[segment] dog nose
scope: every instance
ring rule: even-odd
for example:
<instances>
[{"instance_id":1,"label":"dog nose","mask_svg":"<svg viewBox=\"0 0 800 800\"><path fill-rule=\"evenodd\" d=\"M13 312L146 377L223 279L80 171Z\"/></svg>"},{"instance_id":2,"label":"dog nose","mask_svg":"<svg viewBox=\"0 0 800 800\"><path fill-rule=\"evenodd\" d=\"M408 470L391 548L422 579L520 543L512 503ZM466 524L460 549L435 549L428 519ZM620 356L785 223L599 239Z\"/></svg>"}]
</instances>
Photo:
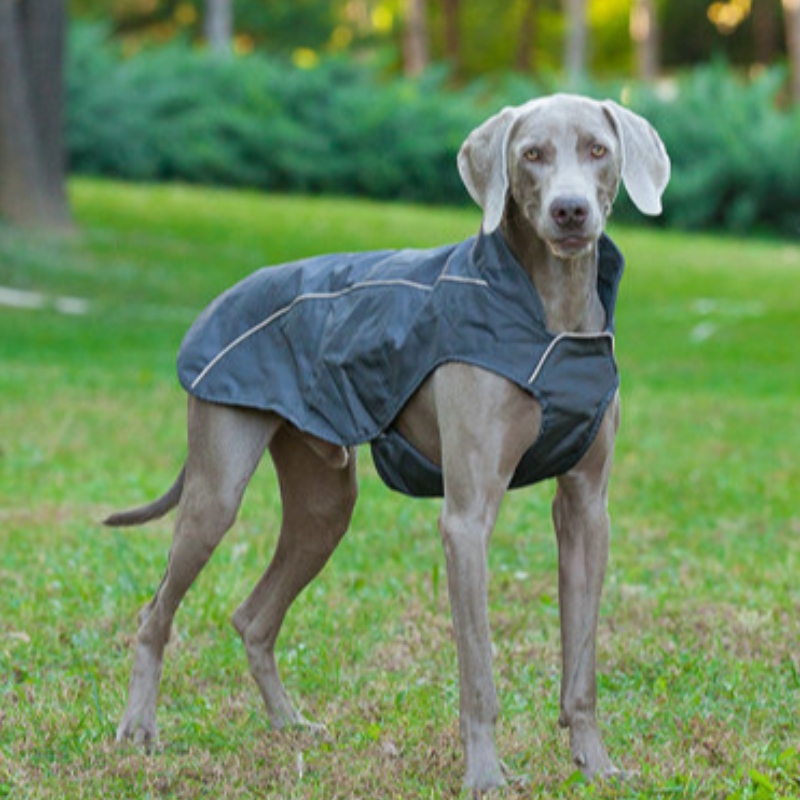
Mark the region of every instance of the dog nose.
<instances>
[{"instance_id":1,"label":"dog nose","mask_svg":"<svg viewBox=\"0 0 800 800\"><path fill-rule=\"evenodd\" d=\"M573 230L583 227L589 215L589 206L588 202L585 198L574 196L566 196L555 200L551 205L550 212L553 219L560 229Z\"/></svg>"}]
</instances>

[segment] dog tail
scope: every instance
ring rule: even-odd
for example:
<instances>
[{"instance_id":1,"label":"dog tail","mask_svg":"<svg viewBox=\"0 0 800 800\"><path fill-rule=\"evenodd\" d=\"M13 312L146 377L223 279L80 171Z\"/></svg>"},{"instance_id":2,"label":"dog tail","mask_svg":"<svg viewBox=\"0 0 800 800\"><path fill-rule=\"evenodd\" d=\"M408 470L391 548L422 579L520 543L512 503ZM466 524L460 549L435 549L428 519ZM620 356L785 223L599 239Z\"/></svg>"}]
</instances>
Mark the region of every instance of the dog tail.
<instances>
[{"instance_id":1,"label":"dog tail","mask_svg":"<svg viewBox=\"0 0 800 800\"><path fill-rule=\"evenodd\" d=\"M185 465L170 489L163 495L152 503L128 510L112 514L103 521L104 525L112 527L124 527L140 525L163 516L177 506L183 492L185 477Z\"/></svg>"}]
</instances>

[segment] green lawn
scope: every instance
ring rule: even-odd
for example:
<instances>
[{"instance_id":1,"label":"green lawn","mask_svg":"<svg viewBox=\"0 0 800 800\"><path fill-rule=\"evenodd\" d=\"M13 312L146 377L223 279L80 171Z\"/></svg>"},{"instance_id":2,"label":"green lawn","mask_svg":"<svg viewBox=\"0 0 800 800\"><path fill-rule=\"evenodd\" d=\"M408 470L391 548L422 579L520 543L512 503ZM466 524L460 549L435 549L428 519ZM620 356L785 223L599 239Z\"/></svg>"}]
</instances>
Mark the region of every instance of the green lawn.
<instances>
[{"instance_id":1,"label":"green lawn","mask_svg":"<svg viewBox=\"0 0 800 800\"><path fill-rule=\"evenodd\" d=\"M308 715L327 726L327 736L271 732L229 616L257 579L270 557L280 514L273 477L267 464L252 483L240 520L182 606L167 658L160 710L161 748L151 757L112 742L128 681L137 612L158 585L169 542L170 521L127 532L105 530L97 523L108 511L152 498L168 487L184 456L184 399L172 372L175 352L193 316L219 291L263 264L326 251L445 244L477 230L478 213L342 200L276 197L175 187L144 187L75 180L70 189L81 232L62 240L0 229L0 286L39 291L49 298L41 310L0 308L0 798L436 798L458 796L462 768L457 723L457 674L434 501L409 501L382 488L363 452L360 502L351 531L324 574L297 603L281 637L279 656L288 688ZM800 798L800 246L783 242L738 240L618 227L611 232L629 260L618 312L617 352L623 379L623 421L612 488L613 543L600 629L601 715L615 760L635 775L623 786L584 786L574 777L564 733L557 728L559 669L556 555L549 517L550 484L509 495L492 543L490 597L502 713L498 742L507 765L530 780L504 797L697 798ZM86 314L61 314L53 297L87 299Z\"/></svg>"}]
</instances>

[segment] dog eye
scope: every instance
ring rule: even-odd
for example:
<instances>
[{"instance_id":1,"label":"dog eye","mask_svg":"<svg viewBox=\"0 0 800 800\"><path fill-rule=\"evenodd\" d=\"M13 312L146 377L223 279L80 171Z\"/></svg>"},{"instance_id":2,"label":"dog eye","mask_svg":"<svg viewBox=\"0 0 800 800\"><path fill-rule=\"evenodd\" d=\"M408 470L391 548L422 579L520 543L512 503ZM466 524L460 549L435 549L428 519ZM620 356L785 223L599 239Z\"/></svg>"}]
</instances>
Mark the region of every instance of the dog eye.
<instances>
[{"instance_id":1,"label":"dog eye","mask_svg":"<svg viewBox=\"0 0 800 800\"><path fill-rule=\"evenodd\" d=\"M523 155L526 160L530 162L537 162L541 160L541 152L537 147L533 147L526 150Z\"/></svg>"},{"instance_id":2,"label":"dog eye","mask_svg":"<svg viewBox=\"0 0 800 800\"><path fill-rule=\"evenodd\" d=\"M598 144L594 144L591 148L590 152L592 157L596 159L600 159L604 157L607 153L607 149L604 145Z\"/></svg>"}]
</instances>

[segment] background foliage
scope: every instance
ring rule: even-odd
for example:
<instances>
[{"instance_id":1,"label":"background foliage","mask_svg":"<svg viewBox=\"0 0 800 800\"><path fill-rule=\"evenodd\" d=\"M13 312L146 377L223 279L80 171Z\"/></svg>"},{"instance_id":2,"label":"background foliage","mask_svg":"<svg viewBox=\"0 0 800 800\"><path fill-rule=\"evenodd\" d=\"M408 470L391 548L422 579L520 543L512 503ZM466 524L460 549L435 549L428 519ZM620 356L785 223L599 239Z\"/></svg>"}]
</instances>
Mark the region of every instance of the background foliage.
<instances>
[{"instance_id":1,"label":"background foliage","mask_svg":"<svg viewBox=\"0 0 800 800\"><path fill-rule=\"evenodd\" d=\"M767 70L752 82L738 78L721 61L683 75L673 98L665 99L649 86L641 85L631 91L631 106L651 121L665 141L673 162L673 175L667 194L663 223L689 229L718 228L742 232L768 228L792 236L800 236L800 194L797 190L800 162L800 107L782 108L778 101L785 76L780 69Z\"/></svg>"},{"instance_id":2,"label":"background foliage","mask_svg":"<svg viewBox=\"0 0 800 800\"><path fill-rule=\"evenodd\" d=\"M469 130L505 103L519 103L554 87L519 76L477 82L446 91L449 76L445 69L432 69L416 80L390 73L379 60L361 61L327 58L306 70L288 60L257 54L223 61L180 41L125 57L100 26L73 25L68 62L68 146L72 172L142 181L176 180L261 188L276 191L344 194L451 204L468 203L455 168L455 154ZM753 80L743 80L719 61L680 76L666 90L642 83L585 86L584 92L621 99L651 120L663 137L673 160L674 173L660 223L689 228L714 227L742 231L756 227L800 235L800 196L795 187L800 170L800 107L784 109L779 102L785 74L778 68L769 69ZM618 213L625 218L635 212L623 203Z\"/></svg>"},{"instance_id":3,"label":"background foliage","mask_svg":"<svg viewBox=\"0 0 800 800\"><path fill-rule=\"evenodd\" d=\"M242 53L254 48L289 56L298 50L311 50L323 54L347 52L355 56L378 47L386 51L393 67L400 69L403 32L410 0L234 0L236 47ZM563 3L553 0L453 0L448 5L456 10L459 43L457 62L458 72L465 78L520 68L518 50L523 45L530 50L530 69L555 72L562 64L565 31L570 22ZM735 26L721 30L708 15L713 0L660 0L653 4L657 13L662 61L666 69L685 68L721 55L737 64L770 63L786 57L781 0L746 1ZM167 41L179 35L202 42L204 9L208 0L70 0L74 18L108 21L130 50L150 41ZM587 66L593 75L628 74L634 67L634 46L630 32L631 0L588 0L585 9L588 38ZM437 0L425 0L430 57L437 62L453 59L446 42L447 3ZM526 28L524 18L532 12L532 27Z\"/></svg>"},{"instance_id":4,"label":"background foliage","mask_svg":"<svg viewBox=\"0 0 800 800\"><path fill-rule=\"evenodd\" d=\"M171 179L295 191L326 192L449 202L462 196L452 160L463 132L476 120L476 105L470 92L444 97L438 92L446 78L443 72L432 72L419 81L382 77L379 68L340 59L325 60L316 69L304 70L276 58L254 55L243 59L219 60L179 42L126 60L110 42L101 44L99 29L78 28L73 37L68 73L69 99L68 147L73 171L138 180Z\"/></svg>"}]
</instances>

